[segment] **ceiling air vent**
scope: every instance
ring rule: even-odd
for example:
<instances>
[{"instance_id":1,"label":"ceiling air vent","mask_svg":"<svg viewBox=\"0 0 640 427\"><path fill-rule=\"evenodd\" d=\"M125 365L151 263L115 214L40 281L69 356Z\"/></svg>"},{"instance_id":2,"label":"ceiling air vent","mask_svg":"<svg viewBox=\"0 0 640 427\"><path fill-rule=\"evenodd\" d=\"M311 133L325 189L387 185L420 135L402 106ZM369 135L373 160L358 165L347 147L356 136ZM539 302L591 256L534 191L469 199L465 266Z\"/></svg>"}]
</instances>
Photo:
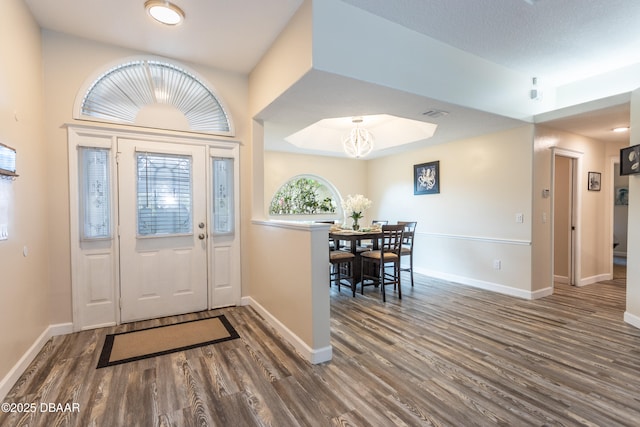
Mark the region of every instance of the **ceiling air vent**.
<instances>
[{"instance_id":1,"label":"ceiling air vent","mask_svg":"<svg viewBox=\"0 0 640 427\"><path fill-rule=\"evenodd\" d=\"M427 111L423 113L422 114L431 118L438 118L446 116L450 113L449 112L442 110L433 109Z\"/></svg>"}]
</instances>

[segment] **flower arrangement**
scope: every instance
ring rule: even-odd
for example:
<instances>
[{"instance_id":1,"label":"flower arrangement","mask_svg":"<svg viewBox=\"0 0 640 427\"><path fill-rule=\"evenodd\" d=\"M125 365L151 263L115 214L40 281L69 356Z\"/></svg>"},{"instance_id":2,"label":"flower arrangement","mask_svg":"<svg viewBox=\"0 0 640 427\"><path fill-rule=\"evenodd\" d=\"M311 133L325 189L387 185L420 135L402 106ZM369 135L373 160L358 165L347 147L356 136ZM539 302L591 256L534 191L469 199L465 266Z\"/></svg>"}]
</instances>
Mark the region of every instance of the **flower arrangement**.
<instances>
[{"instance_id":1,"label":"flower arrangement","mask_svg":"<svg viewBox=\"0 0 640 427\"><path fill-rule=\"evenodd\" d=\"M358 231L359 227L358 221L363 217L363 211L370 208L372 204L372 202L361 194L353 195L348 195L346 199L342 202L342 206L346 216L347 216L353 219L353 229Z\"/></svg>"}]
</instances>

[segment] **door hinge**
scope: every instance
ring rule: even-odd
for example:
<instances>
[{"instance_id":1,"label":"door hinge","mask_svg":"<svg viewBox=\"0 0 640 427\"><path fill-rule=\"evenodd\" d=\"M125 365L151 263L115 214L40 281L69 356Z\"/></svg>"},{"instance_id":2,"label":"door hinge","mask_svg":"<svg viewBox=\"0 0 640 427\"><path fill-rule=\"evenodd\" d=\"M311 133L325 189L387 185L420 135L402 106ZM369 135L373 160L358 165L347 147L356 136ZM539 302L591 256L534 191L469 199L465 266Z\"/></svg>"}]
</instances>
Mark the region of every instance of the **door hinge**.
<instances>
[{"instance_id":1,"label":"door hinge","mask_svg":"<svg viewBox=\"0 0 640 427\"><path fill-rule=\"evenodd\" d=\"M116 152L115 157L116 164L118 164L120 160L120 154L121 154L120 152Z\"/></svg>"}]
</instances>

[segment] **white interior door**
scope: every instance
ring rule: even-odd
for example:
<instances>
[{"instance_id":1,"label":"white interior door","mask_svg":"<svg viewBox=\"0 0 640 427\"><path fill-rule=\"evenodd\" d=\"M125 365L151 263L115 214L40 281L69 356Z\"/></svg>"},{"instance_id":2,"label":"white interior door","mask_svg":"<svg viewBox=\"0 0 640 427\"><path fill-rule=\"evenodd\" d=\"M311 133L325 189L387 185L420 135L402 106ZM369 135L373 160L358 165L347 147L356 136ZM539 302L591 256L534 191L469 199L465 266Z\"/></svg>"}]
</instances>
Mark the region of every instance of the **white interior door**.
<instances>
[{"instance_id":1,"label":"white interior door","mask_svg":"<svg viewBox=\"0 0 640 427\"><path fill-rule=\"evenodd\" d=\"M206 147L201 146L129 139L118 139L118 163L121 321L126 322L208 309L207 246Z\"/></svg>"}]
</instances>

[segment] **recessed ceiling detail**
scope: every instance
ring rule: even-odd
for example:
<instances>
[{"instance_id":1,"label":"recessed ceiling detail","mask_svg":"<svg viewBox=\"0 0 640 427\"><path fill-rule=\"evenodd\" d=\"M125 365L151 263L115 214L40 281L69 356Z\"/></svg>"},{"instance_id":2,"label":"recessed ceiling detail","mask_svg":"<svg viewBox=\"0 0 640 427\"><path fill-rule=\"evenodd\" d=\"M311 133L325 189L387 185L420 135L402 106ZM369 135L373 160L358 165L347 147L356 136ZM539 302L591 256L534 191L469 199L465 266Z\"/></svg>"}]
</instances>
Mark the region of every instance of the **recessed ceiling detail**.
<instances>
[{"instance_id":1,"label":"recessed ceiling detail","mask_svg":"<svg viewBox=\"0 0 640 427\"><path fill-rule=\"evenodd\" d=\"M407 119L385 114L362 116L361 127L365 128L375 137L375 145L374 152L430 138L434 135L437 125L431 123ZM343 142L353 127L353 117L340 117L342 118L323 119L285 138L286 141L300 148L333 154L338 153L344 154Z\"/></svg>"},{"instance_id":2,"label":"recessed ceiling detail","mask_svg":"<svg viewBox=\"0 0 640 427\"><path fill-rule=\"evenodd\" d=\"M80 108L80 118L101 120L118 123L135 124L138 114L144 107L157 104L170 106L180 111L188 122L190 131L229 135L232 134L231 122L221 102L207 86L191 73L173 64L150 60L135 60L113 67L99 77L90 85L83 98Z\"/></svg>"}]
</instances>

